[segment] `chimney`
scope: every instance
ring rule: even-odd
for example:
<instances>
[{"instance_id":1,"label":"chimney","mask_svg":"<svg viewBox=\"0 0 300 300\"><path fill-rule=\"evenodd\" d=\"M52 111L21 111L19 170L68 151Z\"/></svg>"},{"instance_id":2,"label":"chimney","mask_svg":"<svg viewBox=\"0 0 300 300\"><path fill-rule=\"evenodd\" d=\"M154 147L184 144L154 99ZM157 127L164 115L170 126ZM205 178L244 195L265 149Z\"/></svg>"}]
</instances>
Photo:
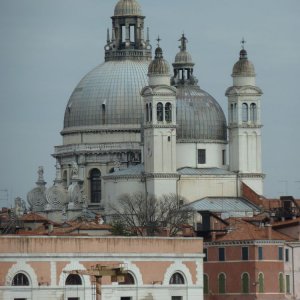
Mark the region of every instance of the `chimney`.
<instances>
[{"instance_id":1,"label":"chimney","mask_svg":"<svg viewBox=\"0 0 300 300\"><path fill-rule=\"evenodd\" d=\"M270 240L272 240L272 225L271 224L267 224L266 226L267 232L267 238Z\"/></svg>"}]
</instances>

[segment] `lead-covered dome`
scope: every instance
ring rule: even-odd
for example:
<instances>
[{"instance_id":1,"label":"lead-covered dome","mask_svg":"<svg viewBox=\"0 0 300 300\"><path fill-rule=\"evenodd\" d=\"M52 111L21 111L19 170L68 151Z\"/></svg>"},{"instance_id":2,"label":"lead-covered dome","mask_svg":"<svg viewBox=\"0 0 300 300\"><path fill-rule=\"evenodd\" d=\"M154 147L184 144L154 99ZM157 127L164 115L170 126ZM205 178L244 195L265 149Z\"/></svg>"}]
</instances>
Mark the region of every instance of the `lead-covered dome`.
<instances>
[{"instance_id":1,"label":"lead-covered dome","mask_svg":"<svg viewBox=\"0 0 300 300\"><path fill-rule=\"evenodd\" d=\"M239 76L250 77L254 77L255 75L255 70L254 66L252 62L248 60L247 51L244 49L243 48L240 52L240 57L238 62L236 62L233 68L232 75L234 77Z\"/></svg>"},{"instance_id":2,"label":"lead-covered dome","mask_svg":"<svg viewBox=\"0 0 300 300\"><path fill-rule=\"evenodd\" d=\"M149 76L154 75L169 75L170 73L170 69L169 64L163 57L163 52L161 48L159 47L157 47L155 51L155 58L150 64L148 70L148 74Z\"/></svg>"},{"instance_id":3,"label":"lead-covered dome","mask_svg":"<svg viewBox=\"0 0 300 300\"><path fill-rule=\"evenodd\" d=\"M147 85L147 74L149 61L129 60L111 61L103 63L87 74L79 83L73 92L66 107L64 122L64 128L106 125L141 124L142 110L142 100L140 93L143 87Z\"/></svg>"},{"instance_id":4,"label":"lead-covered dome","mask_svg":"<svg viewBox=\"0 0 300 300\"><path fill-rule=\"evenodd\" d=\"M120 0L116 5L114 11L114 16L140 16L142 15L142 11L139 3L135 0Z\"/></svg>"},{"instance_id":5,"label":"lead-covered dome","mask_svg":"<svg viewBox=\"0 0 300 300\"><path fill-rule=\"evenodd\" d=\"M193 140L227 141L227 130L226 119L223 110L215 99L209 94L196 85L181 85L177 87L177 94L176 98L177 108L177 140L184 142L193 141Z\"/></svg>"}]
</instances>

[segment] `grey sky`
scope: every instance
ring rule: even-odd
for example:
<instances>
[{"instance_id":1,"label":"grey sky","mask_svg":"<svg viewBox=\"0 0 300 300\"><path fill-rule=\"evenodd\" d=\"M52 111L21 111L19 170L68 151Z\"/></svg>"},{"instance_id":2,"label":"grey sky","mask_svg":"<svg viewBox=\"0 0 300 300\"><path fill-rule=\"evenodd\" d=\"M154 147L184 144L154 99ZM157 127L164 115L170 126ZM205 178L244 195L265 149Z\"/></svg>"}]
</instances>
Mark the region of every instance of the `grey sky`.
<instances>
[{"instance_id":1,"label":"grey sky","mask_svg":"<svg viewBox=\"0 0 300 300\"><path fill-rule=\"evenodd\" d=\"M42 164L45 168L45 178L50 186L54 178L54 159L50 156L53 151L53 146L61 144L62 140L59 133L63 125L64 110L69 97L79 80L89 71L104 60L104 47L106 39L106 27L111 28L111 16L117 0L0 0L0 7L0 142L0 190L7 189L11 200L18 195L25 199L28 191L35 186L37 167ZM162 39L161 45L167 60L171 63L178 50L178 39L184 30L189 41L188 48L196 64L195 71L201 87L217 99L227 115L225 91L231 84L231 73L233 64L237 61L242 37L246 39L249 59L254 63L257 75L257 84L264 92L262 103L263 133L263 167L267 177L265 183L265 196L276 197L287 192L300 198L300 160L299 156L300 140L300 101L298 86L300 82L300 0L294 0L151 0L140 0L153 45L158 33ZM0 191L0 199L6 198ZM4 201L0 201L0 206L6 205Z\"/></svg>"}]
</instances>

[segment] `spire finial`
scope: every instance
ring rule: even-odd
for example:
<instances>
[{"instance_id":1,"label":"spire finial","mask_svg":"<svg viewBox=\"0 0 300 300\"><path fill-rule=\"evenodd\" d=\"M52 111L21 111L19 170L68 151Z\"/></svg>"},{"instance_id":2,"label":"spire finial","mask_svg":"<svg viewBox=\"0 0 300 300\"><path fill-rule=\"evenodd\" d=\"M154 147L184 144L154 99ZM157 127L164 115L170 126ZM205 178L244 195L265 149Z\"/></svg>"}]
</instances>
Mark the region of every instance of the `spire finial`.
<instances>
[{"instance_id":1,"label":"spire finial","mask_svg":"<svg viewBox=\"0 0 300 300\"><path fill-rule=\"evenodd\" d=\"M157 47L160 47L160 43L161 39L160 40L159 34L157 40L158 44L157 42Z\"/></svg>"},{"instance_id":2,"label":"spire finial","mask_svg":"<svg viewBox=\"0 0 300 300\"><path fill-rule=\"evenodd\" d=\"M183 32L181 39L180 37L179 41L181 41L181 46L178 47L182 50L180 51L186 51L186 47L187 49L186 45L188 41Z\"/></svg>"},{"instance_id":3,"label":"spire finial","mask_svg":"<svg viewBox=\"0 0 300 300\"><path fill-rule=\"evenodd\" d=\"M107 28L107 43L110 43L110 37L109 28Z\"/></svg>"},{"instance_id":4,"label":"spire finial","mask_svg":"<svg viewBox=\"0 0 300 300\"><path fill-rule=\"evenodd\" d=\"M241 43L242 47L241 45L242 49L243 50L244 50L246 42L246 41L243 36Z\"/></svg>"}]
</instances>

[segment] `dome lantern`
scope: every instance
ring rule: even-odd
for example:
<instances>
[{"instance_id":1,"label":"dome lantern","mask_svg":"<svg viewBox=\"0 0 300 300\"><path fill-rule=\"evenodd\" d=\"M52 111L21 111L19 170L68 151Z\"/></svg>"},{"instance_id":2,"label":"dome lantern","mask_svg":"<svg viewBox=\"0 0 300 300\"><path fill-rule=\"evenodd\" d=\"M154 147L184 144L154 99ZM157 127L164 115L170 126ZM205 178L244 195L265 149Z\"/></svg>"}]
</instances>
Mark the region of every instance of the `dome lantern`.
<instances>
[{"instance_id":1,"label":"dome lantern","mask_svg":"<svg viewBox=\"0 0 300 300\"><path fill-rule=\"evenodd\" d=\"M114 16L112 16L112 37L111 41L108 34L107 43L105 47L105 61L130 59L133 60L151 60L151 46L149 42L149 33L147 33L147 37L145 40L144 27L144 21L145 17L142 15L142 11L140 5L137 0L119 0L115 7Z\"/></svg>"},{"instance_id":2,"label":"dome lantern","mask_svg":"<svg viewBox=\"0 0 300 300\"><path fill-rule=\"evenodd\" d=\"M194 63L193 63L191 54L187 51L187 44L188 40L183 33L182 36L179 40L182 44L178 47L180 48L180 52L177 53L175 57L175 61L173 64L174 71L174 75L172 78L172 84L176 86L184 84L196 84L197 82L196 78L193 75L193 71Z\"/></svg>"}]
</instances>

